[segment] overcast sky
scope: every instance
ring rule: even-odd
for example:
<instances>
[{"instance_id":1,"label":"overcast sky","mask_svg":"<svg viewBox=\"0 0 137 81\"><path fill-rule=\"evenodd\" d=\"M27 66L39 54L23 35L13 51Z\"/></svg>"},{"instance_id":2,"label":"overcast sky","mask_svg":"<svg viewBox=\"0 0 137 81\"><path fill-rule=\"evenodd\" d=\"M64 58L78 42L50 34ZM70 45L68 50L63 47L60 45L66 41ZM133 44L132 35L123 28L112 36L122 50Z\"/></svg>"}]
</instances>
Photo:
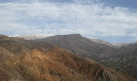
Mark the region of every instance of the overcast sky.
<instances>
[{"instance_id":1,"label":"overcast sky","mask_svg":"<svg viewBox=\"0 0 137 81\"><path fill-rule=\"evenodd\" d=\"M54 35L71 34L78 33L86 37L90 37L97 38L108 41L114 43L122 43L137 42L137 0L28 0L0 0L0 33L5 34L10 36L19 35L41 34L50 34Z\"/></svg>"}]
</instances>

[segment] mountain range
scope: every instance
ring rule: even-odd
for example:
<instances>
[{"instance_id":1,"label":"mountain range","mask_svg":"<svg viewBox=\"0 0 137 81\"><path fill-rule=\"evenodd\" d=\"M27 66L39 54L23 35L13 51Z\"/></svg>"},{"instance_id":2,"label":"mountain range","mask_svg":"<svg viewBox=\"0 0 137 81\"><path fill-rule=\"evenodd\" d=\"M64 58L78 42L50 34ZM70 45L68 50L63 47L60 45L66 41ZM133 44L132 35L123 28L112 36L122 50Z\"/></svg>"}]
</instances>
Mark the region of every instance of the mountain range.
<instances>
[{"instance_id":1,"label":"mountain range","mask_svg":"<svg viewBox=\"0 0 137 81\"><path fill-rule=\"evenodd\" d=\"M48 34L35 34L33 35L21 35L11 36L14 37L23 38L27 40L31 40L40 39L52 36L54 35Z\"/></svg>"},{"instance_id":2,"label":"mountain range","mask_svg":"<svg viewBox=\"0 0 137 81\"><path fill-rule=\"evenodd\" d=\"M4 35L0 35L0 81L136 81L128 75L117 71L102 65L103 64L101 64L90 59L86 58L73 54L73 53L54 45L49 43L45 41L33 40L27 40L20 38L13 37L9 37Z\"/></svg>"},{"instance_id":3,"label":"mountain range","mask_svg":"<svg viewBox=\"0 0 137 81\"><path fill-rule=\"evenodd\" d=\"M35 40L35 41L44 42L48 42L52 44L65 49L66 50L70 51L70 52L75 54L81 56L92 59L96 61L101 63L106 66L114 69L118 71L123 72L130 75L135 78L137 78L137 63L136 56L137 58L137 53L136 48L137 50L137 45L136 43L126 44L119 44L115 45L98 39L95 40L87 38L84 37L79 34L72 34L70 35L61 35L53 36L42 39Z\"/></svg>"},{"instance_id":4,"label":"mountain range","mask_svg":"<svg viewBox=\"0 0 137 81\"><path fill-rule=\"evenodd\" d=\"M129 45L129 43L109 43L109 42L98 39L94 38L89 38L90 40L100 44L104 44L111 47L118 48L119 48L123 46Z\"/></svg>"}]
</instances>

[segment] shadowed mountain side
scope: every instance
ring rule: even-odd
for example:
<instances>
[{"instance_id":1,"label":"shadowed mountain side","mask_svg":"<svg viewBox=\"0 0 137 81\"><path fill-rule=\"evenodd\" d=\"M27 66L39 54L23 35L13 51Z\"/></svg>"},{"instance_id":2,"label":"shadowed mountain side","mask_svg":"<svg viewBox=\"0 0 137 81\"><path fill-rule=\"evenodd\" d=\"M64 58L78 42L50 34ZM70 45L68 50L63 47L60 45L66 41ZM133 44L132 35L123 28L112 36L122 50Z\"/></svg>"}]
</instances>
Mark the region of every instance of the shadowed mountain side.
<instances>
[{"instance_id":1,"label":"shadowed mountain side","mask_svg":"<svg viewBox=\"0 0 137 81\"><path fill-rule=\"evenodd\" d=\"M117 69L119 71L121 71L131 75L135 78L137 79L137 43L133 44L132 44L125 46L121 47L117 52L117 54L115 56L108 59L106 59L103 61L101 62L107 66L109 66L109 67Z\"/></svg>"},{"instance_id":2,"label":"shadowed mountain side","mask_svg":"<svg viewBox=\"0 0 137 81\"><path fill-rule=\"evenodd\" d=\"M9 37L5 35L1 34L0 35L0 39L9 39Z\"/></svg>"},{"instance_id":3,"label":"shadowed mountain side","mask_svg":"<svg viewBox=\"0 0 137 81\"><path fill-rule=\"evenodd\" d=\"M9 51L17 55L24 52L24 54L27 50L28 52L28 48L23 45L20 43L22 41L18 42L14 40L17 40L15 38L5 37L1 39L0 40L0 46Z\"/></svg>"},{"instance_id":4,"label":"shadowed mountain side","mask_svg":"<svg viewBox=\"0 0 137 81\"><path fill-rule=\"evenodd\" d=\"M35 41L39 41L43 42L45 41L60 47L68 50L73 53L77 54L78 55L84 56L92 59L97 60L104 58L109 58L114 52L115 54L115 50L118 50L112 47L110 47L104 44L99 44L90 40L86 38L81 36L82 35L76 34L72 34L70 35L60 35L48 37L44 39L35 40Z\"/></svg>"},{"instance_id":5,"label":"shadowed mountain side","mask_svg":"<svg viewBox=\"0 0 137 81\"><path fill-rule=\"evenodd\" d=\"M14 55L12 53L5 49L1 47L0 48L0 61L7 60L5 59L12 58Z\"/></svg>"}]
</instances>

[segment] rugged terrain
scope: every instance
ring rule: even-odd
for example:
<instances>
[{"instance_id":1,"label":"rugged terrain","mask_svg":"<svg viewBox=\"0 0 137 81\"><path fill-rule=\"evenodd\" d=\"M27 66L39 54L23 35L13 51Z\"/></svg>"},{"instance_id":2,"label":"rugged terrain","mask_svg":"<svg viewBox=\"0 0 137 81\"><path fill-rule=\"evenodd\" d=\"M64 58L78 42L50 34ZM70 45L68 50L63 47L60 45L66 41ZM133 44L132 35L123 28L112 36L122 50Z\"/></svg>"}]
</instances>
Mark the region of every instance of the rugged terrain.
<instances>
[{"instance_id":1,"label":"rugged terrain","mask_svg":"<svg viewBox=\"0 0 137 81\"><path fill-rule=\"evenodd\" d=\"M132 44L125 46L124 46L120 48L115 56L108 59L106 59L103 61L101 62L107 66L112 67L110 68L115 68L116 70L124 72L131 75L135 78L137 79L137 43L133 44Z\"/></svg>"},{"instance_id":2,"label":"rugged terrain","mask_svg":"<svg viewBox=\"0 0 137 81\"><path fill-rule=\"evenodd\" d=\"M34 41L39 41L43 42L46 41L50 43L65 49L75 54L93 59L105 65L106 66L116 69L117 71L121 71L125 73L129 74L135 78L137 78L137 48L137 44L130 44L124 45L121 47L115 47L111 45L107 42L103 42L103 44L101 40L100 39L98 43L96 40L90 40L78 34L73 34L69 35L60 35L48 37L43 39L36 40Z\"/></svg>"},{"instance_id":3,"label":"rugged terrain","mask_svg":"<svg viewBox=\"0 0 137 81\"><path fill-rule=\"evenodd\" d=\"M23 39L14 38L10 38L6 36L7 37L0 37L1 38L0 41L0 62L0 81L136 81L129 76L120 72L118 72L112 69L106 67L92 60L78 56L61 48L58 47L45 42L31 41L27 41Z\"/></svg>"}]
</instances>

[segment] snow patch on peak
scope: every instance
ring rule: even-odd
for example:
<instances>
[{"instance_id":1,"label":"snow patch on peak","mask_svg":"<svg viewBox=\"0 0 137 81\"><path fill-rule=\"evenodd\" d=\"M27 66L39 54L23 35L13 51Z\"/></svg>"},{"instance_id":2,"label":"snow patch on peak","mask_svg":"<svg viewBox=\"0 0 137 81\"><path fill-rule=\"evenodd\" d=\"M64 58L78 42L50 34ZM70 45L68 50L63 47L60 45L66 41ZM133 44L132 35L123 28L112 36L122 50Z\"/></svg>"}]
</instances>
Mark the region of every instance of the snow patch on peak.
<instances>
[{"instance_id":1,"label":"snow patch on peak","mask_svg":"<svg viewBox=\"0 0 137 81\"><path fill-rule=\"evenodd\" d=\"M27 40L31 40L40 39L48 37L53 36L52 34L34 34L32 35L16 35L12 37L14 37L23 38Z\"/></svg>"}]
</instances>

